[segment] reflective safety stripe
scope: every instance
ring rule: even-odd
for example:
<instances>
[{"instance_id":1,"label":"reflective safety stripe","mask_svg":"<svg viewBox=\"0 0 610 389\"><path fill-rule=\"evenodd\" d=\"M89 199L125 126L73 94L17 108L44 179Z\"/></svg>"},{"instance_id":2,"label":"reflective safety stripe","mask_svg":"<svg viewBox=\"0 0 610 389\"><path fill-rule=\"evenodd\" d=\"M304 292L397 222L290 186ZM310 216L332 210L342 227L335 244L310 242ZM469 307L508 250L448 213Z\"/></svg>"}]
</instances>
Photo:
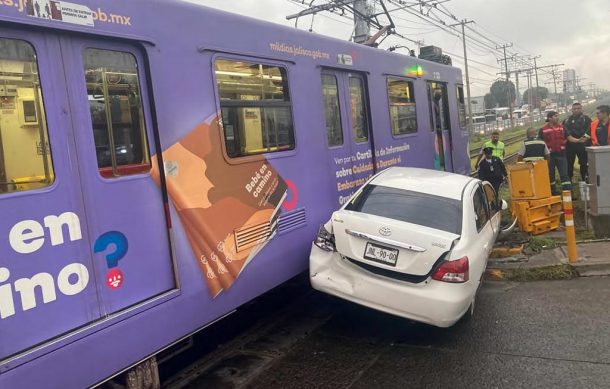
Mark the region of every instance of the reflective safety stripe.
<instances>
[{"instance_id":1,"label":"reflective safety stripe","mask_svg":"<svg viewBox=\"0 0 610 389\"><path fill-rule=\"evenodd\" d=\"M563 202L571 202L572 200L571 196L563 196Z\"/></svg>"},{"instance_id":2,"label":"reflective safety stripe","mask_svg":"<svg viewBox=\"0 0 610 389\"><path fill-rule=\"evenodd\" d=\"M526 157L522 159L524 160L522 161L534 161L543 160L546 158L542 157Z\"/></svg>"},{"instance_id":3,"label":"reflective safety stripe","mask_svg":"<svg viewBox=\"0 0 610 389\"><path fill-rule=\"evenodd\" d=\"M530 140L524 141L525 145L536 145L534 144L546 145L546 144L543 140L537 139L533 139L535 140Z\"/></svg>"},{"instance_id":4,"label":"reflective safety stripe","mask_svg":"<svg viewBox=\"0 0 610 389\"><path fill-rule=\"evenodd\" d=\"M574 221L572 220L565 220L565 225L568 226L574 226Z\"/></svg>"}]
</instances>

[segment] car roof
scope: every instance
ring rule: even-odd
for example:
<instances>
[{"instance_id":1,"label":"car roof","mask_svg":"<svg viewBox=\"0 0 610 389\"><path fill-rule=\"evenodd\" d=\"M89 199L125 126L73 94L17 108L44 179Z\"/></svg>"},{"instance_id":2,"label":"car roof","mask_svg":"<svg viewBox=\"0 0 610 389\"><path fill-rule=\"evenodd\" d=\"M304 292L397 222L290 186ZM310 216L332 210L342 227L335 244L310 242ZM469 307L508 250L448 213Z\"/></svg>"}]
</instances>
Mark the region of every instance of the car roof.
<instances>
[{"instance_id":1,"label":"car roof","mask_svg":"<svg viewBox=\"0 0 610 389\"><path fill-rule=\"evenodd\" d=\"M412 191L443 197L461 200L463 191L468 184L477 180L468 176L441 171L420 168L402 167L391 167L378 174L370 183L370 184Z\"/></svg>"}]
</instances>

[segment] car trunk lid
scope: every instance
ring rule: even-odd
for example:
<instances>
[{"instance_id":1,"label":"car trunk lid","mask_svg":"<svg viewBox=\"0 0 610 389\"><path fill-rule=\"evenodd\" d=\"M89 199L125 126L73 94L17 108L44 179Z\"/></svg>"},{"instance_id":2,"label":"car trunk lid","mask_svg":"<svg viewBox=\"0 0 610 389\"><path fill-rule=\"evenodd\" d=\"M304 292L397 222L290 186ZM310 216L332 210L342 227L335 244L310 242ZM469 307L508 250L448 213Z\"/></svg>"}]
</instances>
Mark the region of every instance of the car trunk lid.
<instances>
[{"instance_id":1,"label":"car trunk lid","mask_svg":"<svg viewBox=\"0 0 610 389\"><path fill-rule=\"evenodd\" d=\"M334 213L332 219L336 248L341 255L359 263L409 275L422 276L430 274L436 264L452 247L459 235L415 224L353 211L342 210Z\"/></svg>"}]
</instances>

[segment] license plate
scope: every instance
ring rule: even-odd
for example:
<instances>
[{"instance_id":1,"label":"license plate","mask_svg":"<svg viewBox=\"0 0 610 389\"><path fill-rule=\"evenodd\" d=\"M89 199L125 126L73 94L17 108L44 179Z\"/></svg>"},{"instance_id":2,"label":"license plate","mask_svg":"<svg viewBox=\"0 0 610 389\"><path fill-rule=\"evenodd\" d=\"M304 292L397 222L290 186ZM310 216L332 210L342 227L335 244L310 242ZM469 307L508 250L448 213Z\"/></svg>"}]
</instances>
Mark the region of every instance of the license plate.
<instances>
[{"instance_id":1,"label":"license plate","mask_svg":"<svg viewBox=\"0 0 610 389\"><path fill-rule=\"evenodd\" d=\"M364 258L367 259L384 264L392 266L396 266L399 251L398 249L394 249L370 243L367 243L364 254Z\"/></svg>"}]
</instances>

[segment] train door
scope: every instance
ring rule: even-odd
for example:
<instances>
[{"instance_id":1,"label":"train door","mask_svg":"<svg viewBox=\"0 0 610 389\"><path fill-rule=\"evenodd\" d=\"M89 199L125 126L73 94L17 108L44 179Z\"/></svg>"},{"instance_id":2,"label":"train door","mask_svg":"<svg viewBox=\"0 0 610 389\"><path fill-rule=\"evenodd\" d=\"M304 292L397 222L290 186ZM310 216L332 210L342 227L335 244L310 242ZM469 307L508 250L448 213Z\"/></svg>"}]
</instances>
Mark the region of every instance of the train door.
<instances>
[{"instance_id":1,"label":"train door","mask_svg":"<svg viewBox=\"0 0 610 389\"><path fill-rule=\"evenodd\" d=\"M453 171L453 142L451 128L450 114L448 100L447 87L446 83L428 81L428 94L430 106L430 116L431 126L434 136L435 153L434 158L434 165L437 170Z\"/></svg>"},{"instance_id":2,"label":"train door","mask_svg":"<svg viewBox=\"0 0 610 389\"><path fill-rule=\"evenodd\" d=\"M375 165L373 135L370 126L370 114L368 106L368 97L365 77L359 73L325 70L322 73L322 84L324 109L330 160L330 164L335 178L338 203L343 204L375 171Z\"/></svg>"},{"instance_id":3,"label":"train door","mask_svg":"<svg viewBox=\"0 0 610 389\"><path fill-rule=\"evenodd\" d=\"M97 279L92 261L91 242L87 234L88 222L79 183L81 178L75 164L77 151L73 142L68 98L58 38L52 34L23 30L0 28L0 299L0 375L4 366L13 366L10 357L25 352L101 317L96 290Z\"/></svg>"},{"instance_id":4,"label":"train door","mask_svg":"<svg viewBox=\"0 0 610 389\"><path fill-rule=\"evenodd\" d=\"M66 70L72 80L69 87L82 188L87 216L89 236L94 243L94 266L99 276L98 292L103 314L107 315L162 294L176 287L162 191L150 175L155 150L147 92L147 81L143 69L144 59L141 52L131 45L62 37L61 44Z\"/></svg>"}]
</instances>

